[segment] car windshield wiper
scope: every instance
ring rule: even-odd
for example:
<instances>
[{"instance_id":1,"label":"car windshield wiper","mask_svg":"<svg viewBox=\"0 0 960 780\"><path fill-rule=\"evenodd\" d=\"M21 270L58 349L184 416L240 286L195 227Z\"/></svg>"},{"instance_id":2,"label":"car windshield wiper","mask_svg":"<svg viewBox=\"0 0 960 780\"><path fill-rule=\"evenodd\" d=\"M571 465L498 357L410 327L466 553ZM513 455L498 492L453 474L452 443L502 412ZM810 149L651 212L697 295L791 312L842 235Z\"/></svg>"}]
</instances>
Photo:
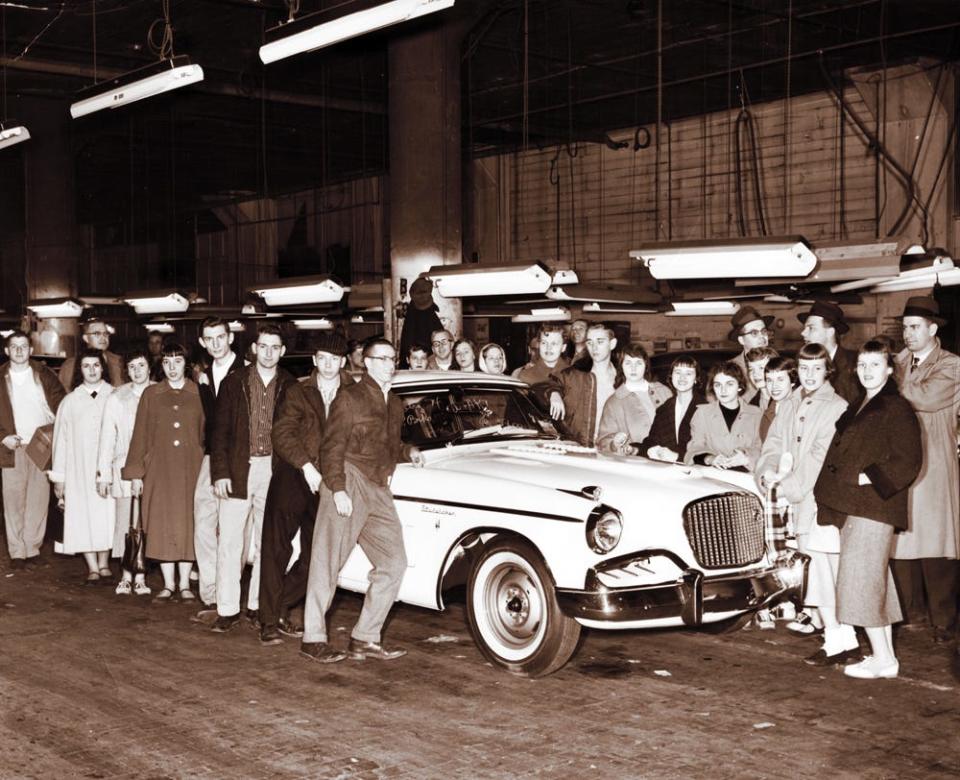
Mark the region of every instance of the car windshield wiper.
<instances>
[{"instance_id":1,"label":"car windshield wiper","mask_svg":"<svg viewBox=\"0 0 960 780\"><path fill-rule=\"evenodd\" d=\"M502 437L529 436L539 438L545 435L541 430L519 426L497 424L451 434L442 440L442 444L451 445L462 441L479 439L487 437Z\"/></svg>"}]
</instances>

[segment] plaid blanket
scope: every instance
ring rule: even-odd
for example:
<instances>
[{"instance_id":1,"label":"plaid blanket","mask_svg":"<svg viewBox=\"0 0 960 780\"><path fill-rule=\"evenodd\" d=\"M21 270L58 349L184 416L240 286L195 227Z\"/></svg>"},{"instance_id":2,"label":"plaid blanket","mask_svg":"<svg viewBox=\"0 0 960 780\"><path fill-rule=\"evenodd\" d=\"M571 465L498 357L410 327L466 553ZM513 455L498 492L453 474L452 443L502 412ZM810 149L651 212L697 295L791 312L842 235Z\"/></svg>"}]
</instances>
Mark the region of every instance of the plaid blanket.
<instances>
[{"instance_id":1,"label":"plaid blanket","mask_svg":"<svg viewBox=\"0 0 960 780\"><path fill-rule=\"evenodd\" d=\"M789 503L778 495L777 485L767 488L763 503L765 526L765 539L769 557L772 562L777 562L789 556L792 552L786 545L787 540L795 537L792 509Z\"/></svg>"}]
</instances>

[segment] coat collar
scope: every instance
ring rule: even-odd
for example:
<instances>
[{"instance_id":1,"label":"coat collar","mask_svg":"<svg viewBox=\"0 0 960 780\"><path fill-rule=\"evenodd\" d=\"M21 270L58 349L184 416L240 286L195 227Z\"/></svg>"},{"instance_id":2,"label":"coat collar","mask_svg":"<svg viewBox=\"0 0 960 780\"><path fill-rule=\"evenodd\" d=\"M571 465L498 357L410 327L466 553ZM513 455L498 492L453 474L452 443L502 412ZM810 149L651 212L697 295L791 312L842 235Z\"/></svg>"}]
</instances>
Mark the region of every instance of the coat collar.
<instances>
[{"instance_id":1,"label":"coat collar","mask_svg":"<svg viewBox=\"0 0 960 780\"><path fill-rule=\"evenodd\" d=\"M805 400L824 401L830 401L839 396L835 389L828 380L812 394L804 398L801 387L795 388L791 394L791 399L795 400L798 404Z\"/></svg>"},{"instance_id":2,"label":"coat collar","mask_svg":"<svg viewBox=\"0 0 960 780\"><path fill-rule=\"evenodd\" d=\"M939 337L935 336L933 348L924 360L919 364L918 369L921 370L938 362L941 358L943 350ZM905 348L895 357L895 363L905 371L910 367L913 355L909 350Z\"/></svg>"},{"instance_id":3,"label":"coat collar","mask_svg":"<svg viewBox=\"0 0 960 780\"><path fill-rule=\"evenodd\" d=\"M199 395L199 389L196 383L188 377L183 388L179 392L183 392L194 395ZM166 379L153 385L158 388L156 392L158 393L178 392L174 390Z\"/></svg>"}]
</instances>

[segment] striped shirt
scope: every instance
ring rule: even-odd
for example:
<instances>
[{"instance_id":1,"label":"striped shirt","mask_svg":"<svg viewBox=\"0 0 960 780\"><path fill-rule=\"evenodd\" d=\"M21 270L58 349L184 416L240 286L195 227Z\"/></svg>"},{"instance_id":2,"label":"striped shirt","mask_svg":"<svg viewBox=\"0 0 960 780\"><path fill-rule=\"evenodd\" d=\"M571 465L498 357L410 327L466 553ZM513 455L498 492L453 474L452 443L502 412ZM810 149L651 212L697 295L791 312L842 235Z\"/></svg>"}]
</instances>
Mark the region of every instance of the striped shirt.
<instances>
[{"instance_id":1,"label":"striped shirt","mask_svg":"<svg viewBox=\"0 0 960 780\"><path fill-rule=\"evenodd\" d=\"M249 430L250 456L272 456L272 444L271 437L277 386L276 376L265 386L255 364L248 368L249 410Z\"/></svg>"}]
</instances>

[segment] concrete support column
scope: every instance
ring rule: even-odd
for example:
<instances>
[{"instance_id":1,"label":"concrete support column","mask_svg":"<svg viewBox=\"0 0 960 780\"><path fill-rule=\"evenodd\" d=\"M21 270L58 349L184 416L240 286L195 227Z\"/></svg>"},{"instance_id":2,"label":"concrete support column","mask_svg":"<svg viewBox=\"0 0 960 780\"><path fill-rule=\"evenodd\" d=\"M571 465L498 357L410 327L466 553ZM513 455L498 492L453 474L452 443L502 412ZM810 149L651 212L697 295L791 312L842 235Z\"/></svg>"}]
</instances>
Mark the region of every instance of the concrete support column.
<instances>
[{"instance_id":1,"label":"concrete support column","mask_svg":"<svg viewBox=\"0 0 960 780\"><path fill-rule=\"evenodd\" d=\"M461 148L460 108L460 26L446 24L428 24L391 40L388 55L389 89L389 144L390 162L389 185L391 280L391 301L386 300L385 326L388 337L399 340L400 325L389 303L409 301L409 285L418 275L433 265L460 263L462 259ZM434 297L440 308L439 317L456 336L461 333L462 308L460 299L443 299L435 290Z\"/></svg>"}]
</instances>

